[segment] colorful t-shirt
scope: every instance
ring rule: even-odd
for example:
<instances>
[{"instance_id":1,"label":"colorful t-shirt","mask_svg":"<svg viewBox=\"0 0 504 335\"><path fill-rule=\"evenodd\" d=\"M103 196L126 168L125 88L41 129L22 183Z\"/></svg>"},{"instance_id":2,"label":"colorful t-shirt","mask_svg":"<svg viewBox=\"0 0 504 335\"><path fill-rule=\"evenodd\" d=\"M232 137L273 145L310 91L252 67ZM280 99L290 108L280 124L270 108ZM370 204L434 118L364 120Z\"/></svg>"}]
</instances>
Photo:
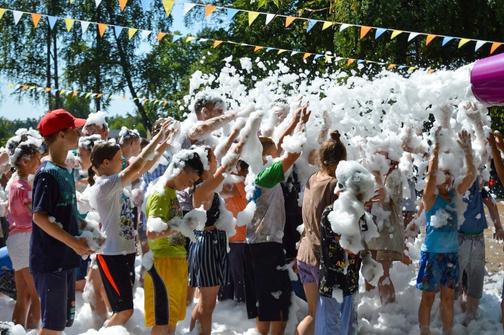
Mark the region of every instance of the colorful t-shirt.
<instances>
[{"instance_id":1,"label":"colorful t-shirt","mask_svg":"<svg viewBox=\"0 0 504 335\"><path fill-rule=\"evenodd\" d=\"M238 213L244 210L247 204L246 197L245 187L243 182L240 182L233 185L235 191L235 195L230 197L225 200L225 205L228 210L232 213L235 218L237 217ZM240 242L244 242L246 239L246 226L236 226L236 234L229 238L229 242L234 242L232 243Z\"/></svg>"},{"instance_id":2,"label":"colorful t-shirt","mask_svg":"<svg viewBox=\"0 0 504 335\"><path fill-rule=\"evenodd\" d=\"M91 188L97 188L97 198L96 209L100 217L101 223L101 230L107 236L101 253L105 255L118 255L136 253L136 235L137 237L135 214L130 200L123 192L125 185L122 184L119 174L109 176L101 176L97 178L95 183Z\"/></svg>"},{"instance_id":3,"label":"colorful t-shirt","mask_svg":"<svg viewBox=\"0 0 504 335\"><path fill-rule=\"evenodd\" d=\"M32 213L30 208L32 203L32 188L26 180L17 178L10 183L9 194L9 213L8 217L9 227L9 234L12 235L17 233L28 232L32 232Z\"/></svg>"},{"instance_id":4,"label":"colorful t-shirt","mask_svg":"<svg viewBox=\"0 0 504 335\"><path fill-rule=\"evenodd\" d=\"M420 251L435 253L457 253L459 248L457 226L457 216L455 200L455 192L452 190L449 194L449 200L445 200L441 195L436 195L436 199L434 205L430 209L425 212L426 218L426 236Z\"/></svg>"},{"instance_id":5,"label":"colorful t-shirt","mask_svg":"<svg viewBox=\"0 0 504 335\"><path fill-rule=\"evenodd\" d=\"M275 242L282 243L284 234L285 216L284 198L282 188L280 184L284 178L282 162L279 161L274 163L259 173L255 181L256 186L253 200L256 204L256 210L253 218L251 222L247 227L247 242L252 243Z\"/></svg>"},{"instance_id":6,"label":"colorful t-shirt","mask_svg":"<svg viewBox=\"0 0 504 335\"><path fill-rule=\"evenodd\" d=\"M480 186L479 178L476 178L473 184L469 189L469 198L463 198L463 201L468 205L464 213L464 220L462 224L459 228L459 232L465 234L472 235L481 234L488 227L485 215L483 203L483 192Z\"/></svg>"},{"instance_id":7,"label":"colorful t-shirt","mask_svg":"<svg viewBox=\"0 0 504 335\"><path fill-rule=\"evenodd\" d=\"M166 222L177 216L182 217L182 211L177 199L176 190L166 187L163 193L155 192L148 197L146 201L146 217L157 217ZM159 238L154 240L149 240L148 244L155 257L186 257L185 238L180 234L177 235Z\"/></svg>"},{"instance_id":8,"label":"colorful t-shirt","mask_svg":"<svg viewBox=\"0 0 504 335\"><path fill-rule=\"evenodd\" d=\"M63 230L74 236L78 235L78 230L79 222L75 189L75 184L72 174L68 169L59 166L50 161L45 161L41 165L35 176L33 187L33 198L32 203L33 213L43 213L53 218L55 222L61 226ZM61 270L68 270L79 266L81 258L70 248L61 242L55 239L46 233L34 223L33 225L32 236L30 246L30 269L34 272L49 272Z\"/></svg>"}]
</instances>

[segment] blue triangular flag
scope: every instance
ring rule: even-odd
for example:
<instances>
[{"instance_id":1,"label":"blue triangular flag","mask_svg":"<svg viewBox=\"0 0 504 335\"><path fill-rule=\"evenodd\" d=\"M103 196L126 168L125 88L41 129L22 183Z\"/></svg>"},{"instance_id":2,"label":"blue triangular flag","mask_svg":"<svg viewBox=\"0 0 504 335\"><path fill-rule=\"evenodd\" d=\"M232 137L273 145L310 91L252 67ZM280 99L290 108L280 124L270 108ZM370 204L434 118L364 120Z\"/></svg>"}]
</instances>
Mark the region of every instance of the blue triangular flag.
<instances>
[{"instance_id":1,"label":"blue triangular flag","mask_svg":"<svg viewBox=\"0 0 504 335\"><path fill-rule=\"evenodd\" d=\"M308 26L306 30L306 32L308 32L315 26L318 21L316 20L308 20Z\"/></svg>"},{"instance_id":2,"label":"blue triangular flag","mask_svg":"<svg viewBox=\"0 0 504 335\"><path fill-rule=\"evenodd\" d=\"M397 68L400 69L406 68L406 66L405 65L401 65Z\"/></svg>"},{"instance_id":3,"label":"blue triangular flag","mask_svg":"<svg viewBox=\"0 0 504 335\"><path fill-rule=\"evenodd\" d=\"M454 37L449 36L445 36L442 41L442 46L444 46L454 38Z\"/></svg>"},{"instance_id":4,"label":"blue triangular flag","mask_svg":"<svg viewBox=\"0 0 504 335\"><path fill-rule=\"evenodd\" d=\"M173 35L173 37L172 41L175 42L183 37L182 35Z\"/></svg>"},{"instance_id":5,"label":"blue triangular flag","mask_svg":"<svg viewBox=\"0 0 504 335\"><path fill-rule=\"evenodd\" d=\"M363 61L365 60L359 59L357 60L357 64L361 64L365 62Z\"/></svg>"},{"instance_id":6,"label":"blue triangular flag","mask_svg":"<svg viewBox=\"0 0 504 335\"><path fill-rule=\"evenodd\" d=\"M150 6L151 2L151 0L141 0L141 5L143 9L144 10L148 10Z\"/></svg>"},{"instance_id":7,"label":"blue triangular flag","mask_svg":"<svg viewBox=\"0 0 504 335\"><path fill-rule=\"evenodd\" d=\"M55 25L57 22L58 18L54 16L48 16L47 15L49 24L51 31L55 26Z\"/></svg>"},{"instance_id":8,"label":"blue triangular flag","mask_svg":"<svg viewBox=\"0 0 504 335\"><path fill-rule=\"evenodd\" d=\"M375 32L375 39L377 39L386 31L388 30L384 28L377 28Z\"/></svg>"},{"instance_id":9,"label":"blue triangular flag","mask_svg":"<svg viewBox=\"0 0 504 335\"><path fill-rule=\"evenodd\" d=\"M265 51L267 52L275 50L273 48L269 47L267 47Z\"/></svg>"},{"instance_id":10,"label":"blue triangular flag","mask_svg":"<svg viewBox=\"0 0 504 335\"><path fill-rule=\"evenodd\" d=\"M321 54L317 54L314 56L314 60L316 60L324 56Z\"/></svg>"},{"instance_id":11,"label":"blue triangular flag","mask_svg":"<svg viewBox=\"0 0 504 335\"><path fill-rule=\"evenodd\" d=\"M228 8L227 11L227 18L229 19L233 19L236 14L237 14L239 10L234 8Z\"/></svg>"},{"instance_id":12,"label":"blue triangular flag","mask_svg":"<svg viewBox=\"0 0 504 335\"><path fill-rule=\"evenodd\" d=\"M114 26L114 31L116 36L119 37L123 29L123 27L121 26Z\"/></svg>"}]
</instances>

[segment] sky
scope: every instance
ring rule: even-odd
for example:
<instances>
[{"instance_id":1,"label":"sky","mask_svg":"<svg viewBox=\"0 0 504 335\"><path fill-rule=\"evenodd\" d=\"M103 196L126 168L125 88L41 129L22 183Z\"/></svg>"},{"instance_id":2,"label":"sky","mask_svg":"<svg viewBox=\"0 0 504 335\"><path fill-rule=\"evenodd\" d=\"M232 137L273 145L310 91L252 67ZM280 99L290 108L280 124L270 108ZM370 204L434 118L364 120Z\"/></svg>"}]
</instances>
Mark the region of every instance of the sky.
<instances>
[{"instance_id":1,"label":"sky","mask_svg":"<svg viewBox=\"0 0 504 335\"><path fill-rule=\"evenodd\" d=\"M0 76L0 117L4 117L11 120L14 119L37 118L41 117L47 110L47 104L37 104L27 98L18 101L16 96L11 95L13 88L8 89L9 83L6 78ZM178 31L184 34L193 34L199 31L206 23L204 22L198 22L190 27L185 27L183 12L183 1L177 1L174 6L172 13L173 20L172 31ZM120 97L111 100L111 104L105 111L112 115L124 115L128 113L135 113L136 109L132 101L128 99L124 99ZM28 15L24 15L22 20L32 20ZM81 29L77 25L76 29Z\"/></svg>"}]
</instances>

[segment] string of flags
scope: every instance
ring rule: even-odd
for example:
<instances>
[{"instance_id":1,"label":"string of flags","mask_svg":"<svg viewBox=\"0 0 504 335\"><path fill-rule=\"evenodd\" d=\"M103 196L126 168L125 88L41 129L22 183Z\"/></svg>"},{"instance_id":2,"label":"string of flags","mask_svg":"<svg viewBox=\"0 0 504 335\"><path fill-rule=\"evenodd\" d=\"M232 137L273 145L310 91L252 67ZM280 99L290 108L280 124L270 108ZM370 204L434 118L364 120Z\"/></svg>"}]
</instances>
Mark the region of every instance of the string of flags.
<instances>
[{"instance_id":1,"label":"string of flags","mask_svg":"<svg viewBox=\"0 0 504 335\"><path fill-rule=\"evenodd\" d=\"M168 100L162 99L151 99L144 97L130 98L125 95L122 96L118 95L102 93L88 92L65 88L66 89L58 89L31 84L21 84L15 85L12 83L8 83L6 87L10 90L17 91L19 90L25 92L35 91L39 93L50 93L53 95L59 94L61 96L68 96L79 97L87 99L91 98L94 99L120 99L125 100L138 101L145 105L146 104L151 104L155 106L159 106L166 107L172 103Z\"/></svg>"},{"instance_id":2,"label":"string of flags","mask_svg":"<svg viewBox=\"0 0 504 335\"><path fill-rule=\"evenodd\" d=\"M316 61L320 59L324 60L328 63L344 61L348 67L357 64L371 64L384 66L389 70L397 69L399 70L406 69L410 73L416 70L417 66L410 66L393 63L356 58L342 57L335 56L327 52L320 53L274 47L274 46L257 45L226 40L221 40L209 38L201 38L189 35L183 39L184 36L172 34L165 32L139 29L134 27L127 27L109 24L62 17L36 13L31 13L8 9L0 8L0 20L4 16L5 12L11 12L13 16L15 25L17 25L25 14L31 17L34 28L38 28L43 16L47 18L47 22L51 30L55 29L57 23L63 21L68 32L69 32L75 27L75 23L80 22L82 33L86 32L90 25L96 26L100 37L103 37L109 29L112 29L117 36L120 36L123 31L126 31L129 39L131 39L138 34L143 38L148 39L152 34L159 43L167 36L170 36L174 42L181 39L187 43L208 42L212 42L212 48L217 48L222 44L229 44L250 49L255 53L260 51L271 52L275 52L279 55L283 54L292 57L300 55L305 62L312 58Z\"/></svg>"}]
</instances>

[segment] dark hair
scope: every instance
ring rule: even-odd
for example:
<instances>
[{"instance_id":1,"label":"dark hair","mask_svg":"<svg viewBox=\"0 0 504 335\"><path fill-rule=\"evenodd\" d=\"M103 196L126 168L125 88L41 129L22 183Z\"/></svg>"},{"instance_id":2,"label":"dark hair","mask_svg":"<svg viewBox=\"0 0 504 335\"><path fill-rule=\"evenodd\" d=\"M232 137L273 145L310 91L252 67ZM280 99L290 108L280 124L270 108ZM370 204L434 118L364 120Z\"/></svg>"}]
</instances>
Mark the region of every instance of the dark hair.
<instances>
[{"instance_id":1,"label":"dark hair","mask_svg":"<svg viewBox=\"0 0 504 335\"><path fill-rule=\"evenodd\" d=\"M347 154L345 146L340 139L340 133L337 131L332 131L330 134L330 139L323 142L319 149L320 164L325 168L333 167L337 166L340 161L346 160Z\"/></svg>"},{"instance_id":2,"label":"dark hair","mask_svg":"<svg viewBox=\"0 0 504 335\"><path fill-rule=\"evenodd\" d=\"M185 164L184 169L189 168L197 172L198 176L202 177L200 176L203 174L204 170L203 164L199 155L195 152L194 151L193 157L189 159L184 162Z\"/></svg>"},{"instance_id":3,"label":"dark hair","mask_svg":"<svg viewBox=\"0 0 504 335\"><path fill-rule=\"evenodd\" d=\"M276 146L275 142L269 137L265 137L261 136L259 139L263 149L262 152L263 156L266 149L272 146Z\"/></svg>"},{"instance_id":4,"label":"dark hair","mask_svg":"<svg viewBox=\"0 0 504 335\"><path fill-rule=\"evenodd\" d=\"M120 145L107 141L102 141L100 142L96 142L93 147L90 157L91 165L88 171L88 183L93 186L94 182L94 178L95 172L94 168L98 168L102 164L104 160L111 160L117 153L120 149Z\"/></svg>"},{"instance_id":5,"label":"dark hair","mask_svg":"<svg viewBox=\"0 0 504 335\"><path fill-rule=\"evenodd\" d=\"M197 99L194 104L194 110L196 114L200 114L202 109L205 107L208 108L212 108L219 104L225 105L224 104L224 102L220 97L204 94L197 98Z\"/></svg>"}]
</instances>

